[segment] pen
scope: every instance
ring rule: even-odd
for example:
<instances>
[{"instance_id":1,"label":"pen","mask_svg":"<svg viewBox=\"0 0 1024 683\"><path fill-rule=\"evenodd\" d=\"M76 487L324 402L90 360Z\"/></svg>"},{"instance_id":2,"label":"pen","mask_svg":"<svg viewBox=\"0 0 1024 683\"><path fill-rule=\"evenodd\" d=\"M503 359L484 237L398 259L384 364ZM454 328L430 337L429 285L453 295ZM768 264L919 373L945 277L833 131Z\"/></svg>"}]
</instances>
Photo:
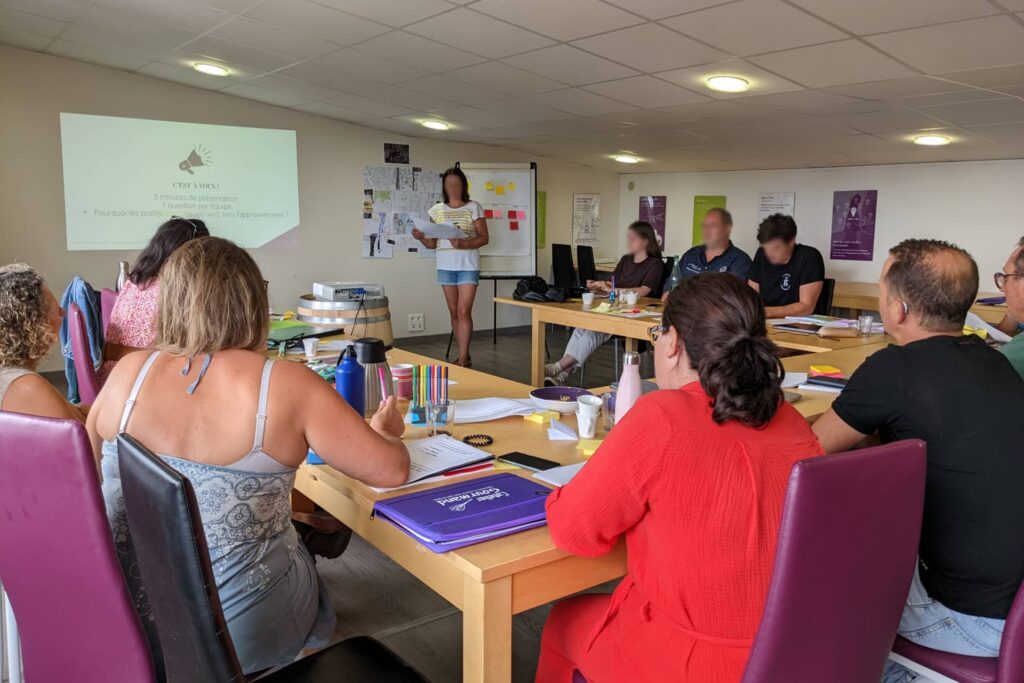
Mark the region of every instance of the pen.
<instances>
[{"instance_id":1,"label":"pen","mask_svg":"<svg viewBox=\"0 0 1024 683\"><path fill-rule=\"evenodd\" d=\"M381 391L383 400L389 399L389 393L386 384L385 373L383 367L378 367L378 375L380 383Z\"/></svg>"}]
</instances>

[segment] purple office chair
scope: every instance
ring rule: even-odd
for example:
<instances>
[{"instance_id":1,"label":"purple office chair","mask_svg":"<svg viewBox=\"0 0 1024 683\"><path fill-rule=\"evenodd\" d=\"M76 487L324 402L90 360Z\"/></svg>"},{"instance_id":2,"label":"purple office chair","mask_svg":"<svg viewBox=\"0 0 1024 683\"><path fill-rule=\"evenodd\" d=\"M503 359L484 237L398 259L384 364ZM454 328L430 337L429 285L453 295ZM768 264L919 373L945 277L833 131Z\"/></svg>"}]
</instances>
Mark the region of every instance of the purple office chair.
<instances>
[{"instance_id":1,"label":"purple office chair","mask_svg":"<svg viewBox=\"0 0 1024 683\"><path fill-rule=\"evenodd\" d=\"M135 683L155 680L146 640L129 597L113 545L104 507L93 453L84 427L78 421L49 419L0 411L0 564L0 577L14 609L20 631L24 674L27 681L74 681L78 683Z\"/></svg>"},{"instance_id":2,"label":"purple office chair","mask_svg":"<svg viewBox=\"0 0 1024 683\"><path fill-rule=\"evenodd\" d=\"M1004 627L999 656L994 658L968 656L939 651L918 645L902 637L897 637L891 651L909 662L899 662L911 667L915 664L963 683L1024 683L1024 590L1018 590Z\"/></svg>"},{"instance_id":3,"label":"purple office chair","mask_svg":"<svg viewBox=\"0 0 1024 683\"><path fill-rule=\"evenodd\" d=\"M915 568L923 509L926 455L925 443L908 439L888 445L799 461L793 468L786 495L773 575L764 613L743 678L743 683L773 683L777 681L828 681L832 683L861 683L880 680L903 609Z\"/></svg>"},{"instance_id":4,"label":"purple office chair","mask_svg":"<svg viewBox=\"0 0 1024 683\"><path fill-rule=\"evenodd\" d=\"M102 328L105 336L107 331L109 323L118 294L114 291L108 288L104 288L100 290L101 313Z\"/></svg>"},{"instance_id":5,"label":"purple office chair","mask_svg":"<svg viewBox=\"0 0 1024 683\"><path fill-rule=\"evenodd\" d=\"M82 404L93 404L100 390L99 382L93 362L87 332L85 320L81 310L77 305L72 303L68 312L69 318L69 331L78 386L79 399Z\"/></svg>"}]
</instances>

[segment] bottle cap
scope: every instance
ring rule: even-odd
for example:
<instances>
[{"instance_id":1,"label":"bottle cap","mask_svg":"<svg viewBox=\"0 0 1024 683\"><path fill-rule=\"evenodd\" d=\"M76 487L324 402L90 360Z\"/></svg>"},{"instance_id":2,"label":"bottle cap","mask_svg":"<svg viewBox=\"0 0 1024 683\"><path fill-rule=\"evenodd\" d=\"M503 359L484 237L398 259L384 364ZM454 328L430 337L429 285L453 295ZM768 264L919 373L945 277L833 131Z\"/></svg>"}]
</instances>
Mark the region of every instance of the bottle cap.
<instances>
[{"instance_id":1,"label":"bottle cap","mask_svg":"<svg viewBox=\"0 0 1024 683\"><path fill-rule=\"evenodd\" d=\"M623 356L623 365L640 365L640 355L635 352L625 352Z\"/></svg>"}]
</instances>

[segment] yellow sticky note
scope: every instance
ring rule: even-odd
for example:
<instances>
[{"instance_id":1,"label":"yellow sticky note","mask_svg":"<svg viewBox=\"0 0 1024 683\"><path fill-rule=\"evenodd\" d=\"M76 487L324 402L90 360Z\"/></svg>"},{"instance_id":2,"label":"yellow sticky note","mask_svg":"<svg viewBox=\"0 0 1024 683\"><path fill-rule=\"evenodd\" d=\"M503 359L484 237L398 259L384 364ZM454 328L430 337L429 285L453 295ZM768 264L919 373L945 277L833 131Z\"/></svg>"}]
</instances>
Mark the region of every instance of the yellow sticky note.
<instances>
[{"instance_id":1,"label":"yellow sticky note","mask_svg":"<svg viewBox=\"0 0 1024 683\"><path fill-rule=\"evenodd\" d=\"M559 414L555 411L539 411L534 413L524 416L524 420L540 424L546 424L553 420L559 420Z\"/></svg>"},{"instance_id":2,"label":"yellow sticky note","mask_svg":"<svg viewBox=\"0 0 1024 683\"><path fill-rule=\"evenodd\" d=\"M495 186L495 193L498 195L504 195L505 193L505 186L503 185L499 185Z\"/></svg>"},{"instance_id":3,"label":"yellow sticky note","mask_svg":"<svg viewBox=\"0 0 1024 683\"><path fill-rule=\"evenodd\" d=\"M506 187L509 192L514 192L516 188L515 183L511 182L509 182Z\"/></svg>"},{"instance_id":4,"label":"yellow sticky note","mask_svg":"<svg viewBox=\"0 0 1024 683\"><path fill-rule=\"evenodd\" d=\"M811 374L842 374L842 370L830 365L812 365L809 369Z\"/></svg>"},{"instance_id":5,"label":"yellow sticky note","mask_svg":"<svg viewBox=\"0 0 1024 683\"><path fill-rule=\"evenodd\" d=\"M485 184L485 190L489 191L493 191L494 190L494 186L493 182L489 181L488 180Z\"/></svg>"},{"instance_id":6,"label":"yellow sticky note","mask_svg":"<svg viewBox=\"0 0 1024 683\"><path fill-rule=\"evenodd\" d=\"M580 439L577 445L577 450L581 451L584 457L590 457L600 446L603 440L599 439Z\"/></svg>"},{"instance_id":7,"label":"yellow sticky note","mask_svg":"<svg viewBox=\"0 0 1024 683\"><path fill-rule=\"evenodd\" d=\"M493 470L514 470L523 469L515 465L502 460L494 460Z\"/></svg>"}]
</instances>

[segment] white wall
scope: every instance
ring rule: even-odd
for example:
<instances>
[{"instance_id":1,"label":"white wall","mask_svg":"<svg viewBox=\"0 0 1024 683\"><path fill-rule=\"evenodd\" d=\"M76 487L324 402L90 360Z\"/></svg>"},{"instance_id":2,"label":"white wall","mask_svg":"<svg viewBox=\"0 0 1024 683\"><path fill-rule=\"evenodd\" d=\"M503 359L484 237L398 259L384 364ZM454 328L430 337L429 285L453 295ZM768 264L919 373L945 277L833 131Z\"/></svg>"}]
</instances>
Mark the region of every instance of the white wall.
<instances>
[{"instance_id":1,"label":"white wall","mask_svg":"<svg viewBox=\"0 0 1024 683\"><path fill-rule=\"evenodd\" d=\"M383 142L409 142L413 165L444 168L456 161L538 161L539 189L547 191L547 244L570 241L572 193L601 192L606 216L618 216L619 181L615 173L517 153L496 147L444 141L443 134L433 139L415 139L121 71L18 49L0 47L0 202L3 223L0 227L0 263L23 260L43 271L58 294L73 275L80 275L96 286L112 286L119 260L133 260L137 251L66 251L59 125L59 112L69 112L258 127L293 129L297 132L301 228L253 253L270 283L274 310L294 309L297 296L309 291L315 279L362 280L386 285L396 336L407 336L407 314L425 312L426 334L448 333L449 322L440 287L435 284L434 260L405 255L387 261L361 259L362 170L365 165L383 163ZM492 327L491 283L482 283L474 315L479 330ZM499 308L501 327L528 322L521 309ZM616 232L608 229L599 252L617 254ZM546 278L550 267L550 248L539 252L539 273ZM509 293L515 282L500 283L500 292ZM56 367L53 357L45 369Z\"/></svg>"},{"instance_id":2,"label":"white wall","mask_svg":"<svg viewBox=\"0 0 1024 683\"><path fill-rule=\"evenodd\" d=\"M620 225L637 219L640 195L667 195L666 241L669 254L678 254L690 247L694 195L725 195L734 220L733 242L751 254L756 250L756 210L760 192L792 191L796 193L795 217L799 232L798 241L816 246L826 258L826 274L841 281L876 281L889 248L909 236L950 240L967 249L979 263L982 291L994 291L991 274L1001 270L1014 244L1024 235L1024 160L1011 160L793 170L703 173L632 174L621 177ZM878 189L878 205L874 261L833 261L828 258L833 190Z\"/></svg>"}]
</instances>

